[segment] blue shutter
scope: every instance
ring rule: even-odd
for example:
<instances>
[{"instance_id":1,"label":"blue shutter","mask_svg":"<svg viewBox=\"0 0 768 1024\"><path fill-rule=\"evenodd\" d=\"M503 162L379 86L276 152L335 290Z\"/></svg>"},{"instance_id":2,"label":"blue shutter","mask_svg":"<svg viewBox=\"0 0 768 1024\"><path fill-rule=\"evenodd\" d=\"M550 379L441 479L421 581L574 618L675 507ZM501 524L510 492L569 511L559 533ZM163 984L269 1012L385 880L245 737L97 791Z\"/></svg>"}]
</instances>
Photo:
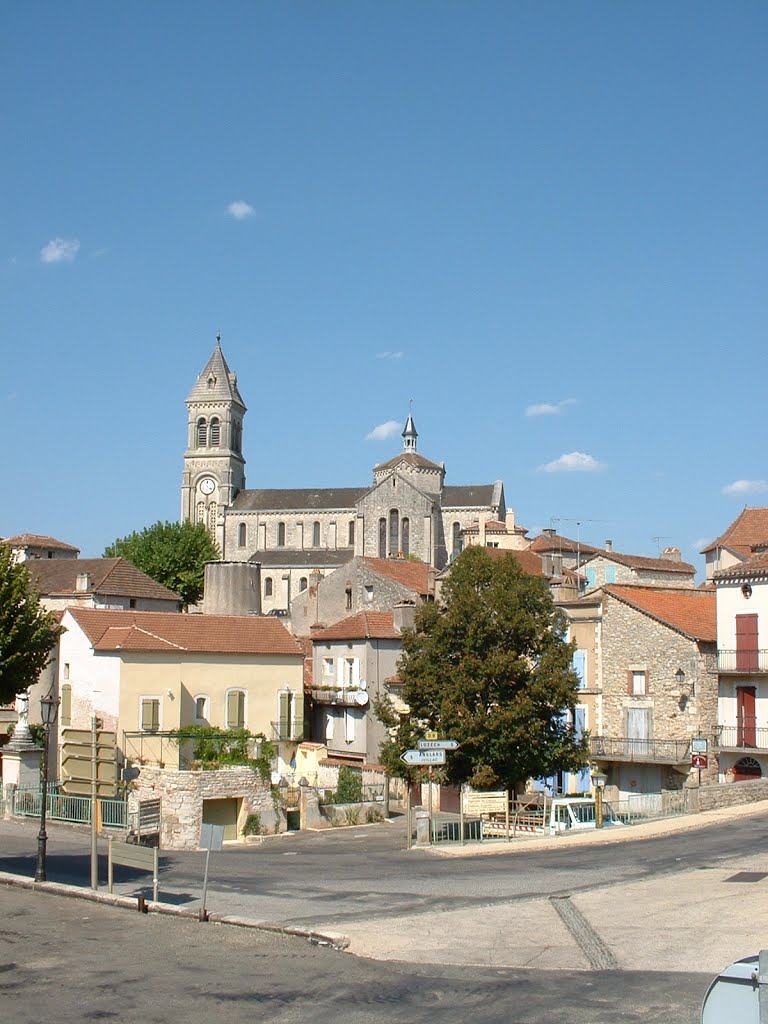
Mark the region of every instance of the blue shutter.
<instances>
[{"instance_id":1,"label":"blue shutter","mask_svg":"<svg viewBox=\"0 0 768 1024\"><path fill-rule=\"evenodd\" d=\"M605 584L612 584L616 582L616 575L617 571L616 566L607 566L605 570Z\"/></svg>"},{"instance_id":2,"label":"blue shutter","mask_svg":"<svg viewBox=\"0 0 768 1024\"><path fill-rule=\"evenodd\" d=\"M573 653L572 666L573 670L579 678L579 689L583 689L587 686L586 673L586 656L587 652L583 650L578 650Z\"/></svg>"},{"instance_id":3,"label":"blue shutter","mask_svg":"<svg viewBox=\"0 0 768 1024\"><path fill-rule=\"evenodd\" d=\"M593 567L588 567L586 571L587 588L591 589L595 588L596 584L596 569Z\"/></svg>"}]
</instances>

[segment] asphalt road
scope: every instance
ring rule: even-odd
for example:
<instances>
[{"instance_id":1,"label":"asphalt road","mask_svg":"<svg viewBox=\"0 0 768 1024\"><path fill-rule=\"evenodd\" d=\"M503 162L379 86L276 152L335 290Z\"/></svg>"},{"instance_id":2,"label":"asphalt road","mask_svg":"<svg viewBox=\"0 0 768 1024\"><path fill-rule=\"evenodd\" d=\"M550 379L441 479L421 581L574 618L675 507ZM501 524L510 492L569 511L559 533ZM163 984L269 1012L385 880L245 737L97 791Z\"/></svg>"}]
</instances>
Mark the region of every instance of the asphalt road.
<instances>
[{"instance_id":1,"label":"asphalt road","mask_svg":"<svg viewBox=\"0 0 768 1024\"><path fill-rule=\"evenodd\" d=\"M642 1021L646 1024L698 1024L701 1000L710 979L708 975L612 972L547 971L444 967L363 960L310 944L305 940L256 931L133 912L32 891L0 886L0 1002L4 1018L18 1024L37 1024L49 1020L64 1024L111 1020L126 1024L211 1024L244 1024L262 1020L279 1024L464 1024L470 1016L474 1024L550 1024L555 1021L589 1024Z\"/></svg>"}]
</instances>

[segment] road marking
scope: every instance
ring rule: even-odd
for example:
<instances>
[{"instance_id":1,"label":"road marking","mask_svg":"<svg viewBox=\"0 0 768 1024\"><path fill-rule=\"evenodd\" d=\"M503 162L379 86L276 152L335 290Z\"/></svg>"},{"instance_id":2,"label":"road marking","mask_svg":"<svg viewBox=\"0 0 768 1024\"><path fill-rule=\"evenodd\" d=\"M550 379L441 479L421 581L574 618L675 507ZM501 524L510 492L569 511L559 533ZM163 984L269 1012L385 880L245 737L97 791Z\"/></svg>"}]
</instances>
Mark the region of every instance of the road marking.
<instances>
[{"instance_id":1,"label":"road marking","mask_svg":"<svg viewBox=\"0 0 768 1024\"><path fill-rule=\"evenodd\" d=\"M611 951L581 912L571 901L571 896L552 896L549 900L594 970L619 970L619 964Z\"/></svg>"}]
</instances>

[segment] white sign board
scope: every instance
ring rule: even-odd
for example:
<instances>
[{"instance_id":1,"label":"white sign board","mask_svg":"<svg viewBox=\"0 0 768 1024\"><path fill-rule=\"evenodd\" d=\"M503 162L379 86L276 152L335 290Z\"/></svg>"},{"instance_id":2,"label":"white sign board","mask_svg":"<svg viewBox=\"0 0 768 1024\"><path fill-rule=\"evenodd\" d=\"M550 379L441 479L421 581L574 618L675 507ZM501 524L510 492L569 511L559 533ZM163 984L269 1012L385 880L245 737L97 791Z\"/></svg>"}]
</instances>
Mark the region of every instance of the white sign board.
<instances>
[{"instance_id":1,"label":"white sign board","mask_svg":"<svg viewBox=\"0 0 768 1024\"><path fill-rule=\"evenodd\" d=\"M401 760L408 765L433 765L446 763L446 754L444 749L438 749L436 750L407 750L401 756Z\"/></svg>"},{"instance_id":2,"label":"white sign board","mask_svg":"<svg viewBox=\"0 0 768 1024\"><path fill-rule=\"evenodd\" d=\"M454 750L458 749L459 745L458 741L450 739L439 739L435 740L429 739L419 739L417 745L419 750L434 750L438 749L449 750Z\"/></svg>"},{"instance_id":3,"label":"white sign board","mask_svg":"<svg viewBox=\"0 0 768 1024\"><path fill-rule=\"evenodd\" d=\"M506 813L509 798L507 791L496 791L482 792L464 789L462 793L463 813L469 815L477 815L489 813Z\"/></svg>"}]
</instances>

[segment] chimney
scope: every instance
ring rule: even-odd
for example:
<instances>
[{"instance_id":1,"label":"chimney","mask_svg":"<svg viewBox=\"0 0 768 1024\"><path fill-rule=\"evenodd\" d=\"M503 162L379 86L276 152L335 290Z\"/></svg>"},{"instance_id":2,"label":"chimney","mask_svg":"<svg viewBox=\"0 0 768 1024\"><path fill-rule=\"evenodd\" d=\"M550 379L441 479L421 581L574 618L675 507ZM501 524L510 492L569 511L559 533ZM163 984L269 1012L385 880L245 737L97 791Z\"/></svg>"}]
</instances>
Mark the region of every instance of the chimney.
<instances>
[{"instance_id":1,"label":"chimney","mask_svg":"<svg viewBox=\"0 0 768 1024\"><path fill-rule=\"evenodd\" d=\"M612 539L606 539L605 544L605 551L608 552L612 552L613 550L613 544Z\"/></svg>"},{"instance_id":2,"label":"chimney","mask_svg":"<svg viewBox=\"0 0 768 1024\"><path fill-rule=\"evenodd\" d=\"M404 628L413 628L415 619L415 604L403 601L395 605L393 609L393 623L396 630L401 633Z\"/></svg>"},{"instance_id":3,"label":"chimney","mask_svg":"<svg viewBox=\"0 0 768 1024\"><path fill-rule=\"evenodd\" d=\"M508 532L515 532L515 515L514 510L508 510L505 517L505 522Z\"/></svg>"},{"instance_id":4,"label":"chimney","mask_svg":"<svg viewBox=\"0 0 768 1024\"><path fill-rule=\"evenodd\" d=\"M557 534L554 528L545 528L541 533L549 537L553 537Z\"/></svg>"},{"instance_id":5,"label":"chimney","mask_svg":"<svg viewBox=\"0 0 768 1024\"><path fill-rule=\"evenodd\" d=\"M77 593L82 593L90 591L91 587L91 574L84 572L77 574L75 589Z\"/></svg>"},{"instance_id":6,"label":"chimney","mask_svg":"<svg viewBox=\"0 0 768 1024\"><path fill-rule=\"evenodd\" d=\"M682 562L682 555L680 549L674 546L671 546L664 549L660 554L660 558L672 562Z\"/></svg>"}]
</instances>

